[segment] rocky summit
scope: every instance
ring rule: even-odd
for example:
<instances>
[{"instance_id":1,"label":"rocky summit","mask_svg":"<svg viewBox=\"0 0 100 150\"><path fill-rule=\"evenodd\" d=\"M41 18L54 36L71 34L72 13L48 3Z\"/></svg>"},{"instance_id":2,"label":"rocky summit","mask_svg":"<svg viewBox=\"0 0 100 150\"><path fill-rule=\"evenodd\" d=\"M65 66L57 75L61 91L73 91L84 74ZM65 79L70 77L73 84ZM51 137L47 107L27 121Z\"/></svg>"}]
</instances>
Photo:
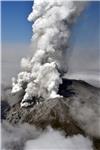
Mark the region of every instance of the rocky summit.
<instances>
[{"instance_id":1,"label":"rocky summit","mask_svg":"<svg viewBox=\"0 0 100 150\"><path fill-rule=\"evenodd\" d=\"M85 136L90 136L93 140L95 149L100 150L100 128L99 124L100 116L100 99L99 101L100 93L100 89L92 86L82 81L70 80L63 79L63 84L60 85L58 93L63 96L58 98L46 100L39 101L39 103L26 108L21 108L20 105L20 101L9 107L9 109L6 108L6 115L5 119L13 125L21 123L26 122L32 125L34 125L38 128L40 128L44 129L50 125L53 128L60 130L62 130L65 132L66 136L69 135L81 134Z\"/></svg>"}]
</instances>

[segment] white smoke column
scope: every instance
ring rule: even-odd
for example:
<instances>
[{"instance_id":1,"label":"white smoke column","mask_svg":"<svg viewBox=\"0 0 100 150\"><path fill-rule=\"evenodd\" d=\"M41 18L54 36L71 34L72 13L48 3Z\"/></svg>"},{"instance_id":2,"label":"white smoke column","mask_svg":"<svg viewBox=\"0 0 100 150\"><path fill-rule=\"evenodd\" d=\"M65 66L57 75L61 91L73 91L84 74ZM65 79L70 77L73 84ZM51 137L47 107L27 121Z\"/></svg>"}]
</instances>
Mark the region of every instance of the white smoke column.
<instances>
[{"instance_id":1,"label":"white smoke column","mask_svg":"<svg viewBox=\"0 0 100 150\"><path fill-rule=\"evenodd\" d=\"M26 105L25 101L32 100L33 97L43 97L44 99L53 98L59 96L57 93L58 91L59 85L62 81L61 77L61 73L63 69L63 65L64 53L67 50L68 46L68 41L70 36L71 28L72 25L83 10L86 4L86 2L75 2L64 0L35 0L33 6L33 10L31 14L29 15L28 20L33 22L33 27L32 25L33 33L32 39L33 53L33 57L29 59L23 58L21 63L22 69L23 67L23 72L19 73L17 81L13 78L13 84L12 93L15 93L22 90L25 90L25 94L22 100L21 106L25 106Z\"/></svg>"}]
</instances>

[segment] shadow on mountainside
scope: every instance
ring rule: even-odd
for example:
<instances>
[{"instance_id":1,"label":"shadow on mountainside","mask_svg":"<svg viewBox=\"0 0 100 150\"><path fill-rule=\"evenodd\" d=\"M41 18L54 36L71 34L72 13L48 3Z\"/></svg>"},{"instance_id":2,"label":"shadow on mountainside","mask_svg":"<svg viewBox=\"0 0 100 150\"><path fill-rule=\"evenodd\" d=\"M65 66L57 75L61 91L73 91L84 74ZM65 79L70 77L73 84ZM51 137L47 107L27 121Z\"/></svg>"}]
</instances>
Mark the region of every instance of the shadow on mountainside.
<instances>
[{"instance_id":1,"label":"shadow on mountainside","mask_svg":"<svg viewBox=\"0 0 100 150\"><path fill-rule=\"evenodd\" d=\"M77 104L79 103L82 108L86 106L86 105L92 109L93 106L93 108L97 105L99 105L99 103L96 104L96 102L99 98L100 94L100 89L98 88L96 88L82 81L71 80L63 79L63 83L59 86L59 91L58 93L63 96L62 98L58 98L46 100L42 100L42 103L37 104L27 108L21 108L20 106L20 102L18 102L12 106L11 105L10 111L8 108L5 119L10 123L13 125L26 122L34 126L34 124L37 128L41 128L43 129L47 128L48 125L52 126L55 129L63 130L66 134L67 137L67 135L71 136L77 134L87 135L94 138L94 144L97 149L98 150L100 150L100 139L99 141L100 136L96 141L95 133L94 136L90 133L92 132L87 132L84 127L86 125L85 124L84 120L81 120L81 122L73 117L73 116L70 112L74 103L76 103ZM77 107L77 105L76 106L77 113L75 115L77 116L79 112L80 113L81 110L82 109ZM40 100L38 99L37 99L38 101ZM97 109L96 112L98 111Z\"/></svg>"}]
</instances>

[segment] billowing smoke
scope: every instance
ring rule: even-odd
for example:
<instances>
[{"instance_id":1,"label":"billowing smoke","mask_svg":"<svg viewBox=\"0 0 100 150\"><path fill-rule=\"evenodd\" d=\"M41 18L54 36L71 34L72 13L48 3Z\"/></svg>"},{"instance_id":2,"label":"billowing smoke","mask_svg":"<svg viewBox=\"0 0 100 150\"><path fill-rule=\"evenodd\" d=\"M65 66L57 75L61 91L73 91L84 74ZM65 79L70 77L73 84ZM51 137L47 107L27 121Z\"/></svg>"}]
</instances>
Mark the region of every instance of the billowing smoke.
<instances>
[{"instance_id":1,"label":"billowing smoke","mask_svg":"<svg viewBox=\"0 0 100 150\"><path fill-rule=\"evenodd\" d=\"M28 140L30 141L26 142L26 146L24 150L34 150L32 149L39 150L93 150L92 142L91 142L89 138L86 138L81 135L75 135L71 137L66 137L65 139L65 137L61 132L54 130L51 128L49 128L47 132L43 133L39 138L34 140Z\"/></svg>"},{"instance_id":2,"label":"billowing smoke","mask_svg":"<svg viewBox=\"0 0 100 150\"><path fill-rule=\"evenodd\" d=\"M21 91L25 91L25 94L22 100L21 105L22 106L26 106L28 105L27 101L31 100L32 101L34 97L42 97L45 99L59 97L58 92L59 84L63 83L62 82L62 76L64 71L67 71L67 65L66 63L66 68L64 68L64 54L66 53L67 49L69 46L68 44L71 32L72 25L74 24L78 16L80 15L84 8L86 4L86 2L75 2L64 0L35 0L34 2L33 9L32 13L29 15L28 20L33 22L32 28L33 30L32 42L33 52L33 56L30 58L23 58L21 62L21 64L23 71L18 74L18 79L13 78L13 84L12 93L15 93Z\"/></svg>"},{"instance_id":3,"label":"billowing smoke","mask_svg":"<svg viewBox=\"0 0 100 150\"><path fill-rule=\"evenodd\" d=\"M45 150L61 150L59 149L68 150L78 150L82 149L87 150L93 150L93 145L91 140L87 137L85 137L81 135L75 135L71 137L65 137L64 133L60 131L55 130L50 127L43 131L36 128L35 127L25 123L26 124L20 124L16 126L13 126L6 122L7 121L3 122L2 127L1 133L2 135L2 150L41 150L47 149Z\"/></svg>"},{"instance_id":4,"label":"billowing smoke","mask_svg":"<svg viewBox=\"0 0 100 150\"><path fill-rule=\"evenodd\" d=\"M2 150L23 150L24 148L25 142L28 140L35 139L39 137L41 133L41 130L37 130L35 127L30 125L26 123L17 125L18 126L13 126L6 121L3 121L1 128L2 142L1 140L2 144Z\"/></svg>"}]
</instances>

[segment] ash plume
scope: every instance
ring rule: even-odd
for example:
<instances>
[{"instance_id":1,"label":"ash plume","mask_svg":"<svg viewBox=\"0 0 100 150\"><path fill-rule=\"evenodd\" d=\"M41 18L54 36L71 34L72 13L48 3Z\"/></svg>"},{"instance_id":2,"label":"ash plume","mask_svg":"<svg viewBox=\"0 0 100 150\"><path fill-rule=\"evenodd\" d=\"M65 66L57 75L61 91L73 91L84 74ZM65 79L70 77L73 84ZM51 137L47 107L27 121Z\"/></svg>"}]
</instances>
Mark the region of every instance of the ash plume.
<instances>
[{"instance_id":1,"label":"ash plume","mask_svg":"<svg viewBox=\"0 0 100 150\"><path fill-rule=\"evenodd\" d=\"M71 33L71 29L77 18L82 12L85 8L86 2L76 2L64 0L35 0L33 5L33 9L32 13L28 16L28 20L32 22L33 23L32 28L33 34L32 38L33 56L30 58L23 58L21 62L22 71L18 75L18 79L13 78L12 89L12 93L16 93L20 91L25 91L25 94L22 100L21 105L22 106L28 106L27 101L29 101L33 99L33 97L42 97L45 99L59 97L58 92L59 84L63 83L62 82L62 72L67 71L67 63L65 68L64 65L64 55L67 50L69 46L68 44Z\"/></svg>"},{"instance_id":2,"label":"ash plume","mask_svg":"<svg viewBox=\"0 0 100 150\"><path fill-rule=\"evenodd\" d=\"M85 150L93 150L93 144L91 140L87 137L85 137L79 134L80 135L75 135L71 137L72 136L65 137L65 135L63 132L55 130L48 126L46 130L42 130L30 125L26 123L13 126L6 121L4 121L1 126L2 141L1 142L2 145L1 150L41 150L47 149L46 150L54 149L59 150L61 149L65 150L80 150L81 148ZM54 138L51 138L52 137Z\"/></svg>"}]
</instances>

